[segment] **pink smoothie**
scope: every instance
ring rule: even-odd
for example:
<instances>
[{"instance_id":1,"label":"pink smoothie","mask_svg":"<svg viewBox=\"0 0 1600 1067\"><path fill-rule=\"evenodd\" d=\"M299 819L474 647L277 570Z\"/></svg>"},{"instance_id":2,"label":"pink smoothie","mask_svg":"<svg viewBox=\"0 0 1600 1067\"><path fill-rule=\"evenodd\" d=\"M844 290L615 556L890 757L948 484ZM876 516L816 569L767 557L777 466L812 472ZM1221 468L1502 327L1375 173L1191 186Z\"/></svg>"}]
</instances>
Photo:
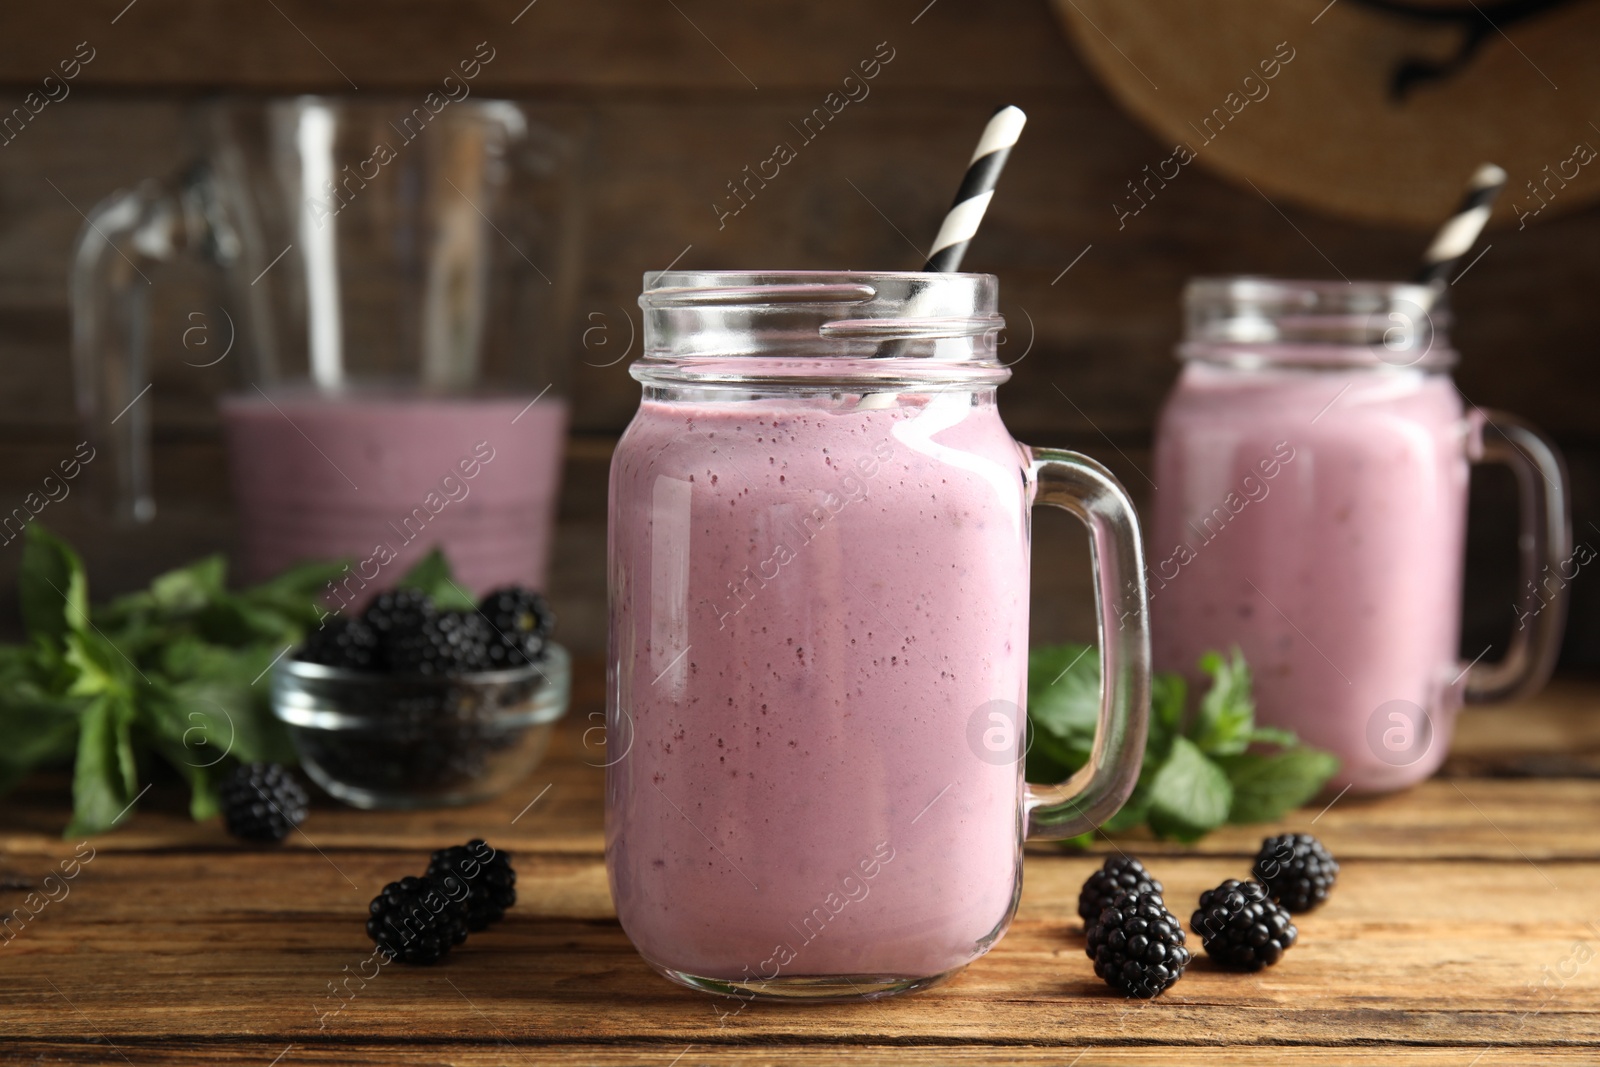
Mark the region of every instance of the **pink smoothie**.
<instances>
[{"instance_id":1,"label":"pink smoothie","mask_svg":"<svg viewBox=\"0 0 1600 1067\"><path fill-rule=\"evenodd\" d=\"M975 751L969 726L983 705L1025 700L1029 558L1023 458L987 397L959 392L931 400L906 393L892 406L856 407L856 398L643 404L618 447L611 478L611 720L607 742L625 751L608 770L607 849L613 896L622 925L642 954L656 966L703 977L751 980L813 976L934 976L969 963L1005 931L1021 887L1021 774L1017 759L985 760Z\"/></svg>"},{"instance_id":2,"label":"pink smoothie","mask_svg":"<svg viewBox=\"0 0 1600 1067\"><path fill-rule=\"evenodd\" d=\"M1369 791L1392 789L1426 778L1445 757L1464 681L1458 650L1468 465L1462 405L1448 375L1415 370L1266 368L1243 371L1194 361L1187 364L1160 417L1156 438L1154 519L1149 544L1153 651L1156 667L1195 674L1195 661L1207 649L1239 645L1254 671L1259 721L1291 730L1344 760L1334 784ZM1432 738L1415 721L1424 711L1431 722Z\"/></svg>"},{"instance_id":3,"label":"pink smoothie","mask_svg":"<svg viewBox=\"0 0 1600 1067\"><path fill-rule=\"evenodd\" d=\"M432 547L443 546L462 587L475 594L509 582L544 588L564 445L566 413L563 401L546 396L529 406L534 397L446 398L356 392L331 397L304 390L271 390L266 396L254 391L225 398L222 407L247 580L260 579L302 560L350 556L368 581L361 600L388 586Z\"/></svg>"}]
</instances>

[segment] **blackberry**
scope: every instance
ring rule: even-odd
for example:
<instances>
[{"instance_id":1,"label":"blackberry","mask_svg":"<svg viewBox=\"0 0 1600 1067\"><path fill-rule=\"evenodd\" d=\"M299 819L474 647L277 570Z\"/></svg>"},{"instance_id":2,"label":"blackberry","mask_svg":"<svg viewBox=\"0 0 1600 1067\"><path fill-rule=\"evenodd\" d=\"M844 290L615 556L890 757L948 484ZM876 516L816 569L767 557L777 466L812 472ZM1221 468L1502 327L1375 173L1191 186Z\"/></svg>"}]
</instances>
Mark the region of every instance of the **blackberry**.
<instances>
[{"instance_id":1,"label":"blackberry","mask_svg":"<svg viewBox=\"0 0 1600 1067\"><path fill-rule=\"evenodd\" d=\"M388 657L391 669L397 672L432 676L453 675L494 669L496 665L489 649L498 641L486 620L476 612L447 611L430 614L413 627L398 628L392 631L388 644Z\"/></svg>"},{"instance_id":2,"label":"blackberry","mask_svg":"<svg viewBox=\"0 0 1600 1067\"><path fill-rule=\"evenodd\" d=\"M1201 893L1198 908L1191 917L1191 929L1201 937L1204 950L1222 966L1237 970L1256 971L1277 962L1298 937L1289 911L1269 899L1266 887L1256 881L1242 882L1229 878L1214 889Z\"/></svg>"},{"instance_id":3,"label":"blackberry","mask_svg":"<svg viewBox=\"0 0 1600 1067\"><path fill-rule=\"evenodd\" d=\"M295 658L302 661L340 668L362 671L382 670L383 662L377 631L362 619L347 619L336 617L328 620L323 626L309 634L301 648L295 654Z\"/></svg>"},{"instance_id":4,"label":"blackberry","mask_svg":"<svg viewBox=\"0 0 1600 1067\"><path fill-rule=\"evenodd\" d=\"M245 840L265 842L279 842L304 821L307 811L308 797L304 787L279 764L252 763L239 765L220 786L220 803L226 828L230 834Z\"/></svg>"},{"instance_id":5,"label":"blackberry","mask_svg":"<svg viewBox=\"0 0 1600 1067\"><path fill-rule=\"evenodd\" d=\"M428 877L437 879L453 891L456 884L464 884L470 891L465 904L468 929L479 931L500 920L516 899L516 875L507 853L494 849L481 839L474 839L466 845L437 850L433 853L426 873Z\"/></svg>"},{"instance_id":6,"label":"blackberry","mask_svg":"<svg viewBox=\"0 0 1600 1067\"><path fill-rule=\"evenodd\" d=\"M362 620L376 632L381 640L388 640L397 630L413 630L420 626L424 620L436 614L437 609L428 595L415 589L399 588L378 595L363 612Z\"/></svg>"},{"instance_id":7,"label":"blackberry","mask_svg":"<svg viewBox=\"0 0 1600 1067\"><path fill-rule=\"evenodd\" d=\"M1095 974L1128 997L1152 998L1172 985L1181 977L1190 957L1181 923L1165 907L1159 893L1146 891L1119 895L1113 903L1103 909L1087 928L1087 954L1094 962Z\"/></svg>"},{"instance_id":8,"label":"blackberry","mask_svg":"<svg viewBox=\"0 0 1600 1067\"><path fill-rule=\"evenodd\" d=\"M388 884L370 903L366 931L379 949L392 960L404 963L429 964L436 962L467 937L468 927L460 889L449 889L436 879L406 877Z\"/></svg>"},{"instance_id":9,"label":"blackberry","mask_svg":"<svg viewBox=\"0 0 1600 1067\"><path fill-rule=\"evenodd\" d=\"M547 642L554 625L554 617L545 598L540 594L518 586L509 586L492 591L480 601L480 611L502 640L508 652L507 665L515 667L538 662L543 658Z\"/></svg>"},{"instance_id":10,"label":"blackberry","mask_svg":"<svg viewBox=\"0 0 1600 1067\"><path fill-rule=\"evenodd\" d=\"M1308 834L1285 834L1264 840L1253 867L1253 876L1266 886L1272 898L1292 913L1300 913L1316 907L1325 901L1336 880L1339 864L1316 838Z\"/></svg>"},{"instance_id":11,"label":"blackberry","mask_svg":"<svg viewBox=\"0 0 1600 1067\"><path fill-rule=\"evenodd\" d=\"M436 713L444 720L435 725L418 726L380 720L356 730L309 731L301 738L302 758L327 768L350 787L381 793L398 793L445 802L447 797L475 791L485 776L497 774L534 727L507 731L449 720L447 710Z\"/></svg>"},{"instance_id":12,"label":"blackberry","mask_svg":"<svg viewBox=\"0 0 1600 1067\"><path fill-rule=\"evenodd\" d=\"M1097 917L1103 909L1113 903L1116 897L1126 892L1152 892L1158 895L1163 892L1163 885L1151 876L1138 859L1118 854L1105 860L1104 865L1087 879L1081 891L1078 904L1078 913L1086 925Z\"/></svg>"}]
</instances>

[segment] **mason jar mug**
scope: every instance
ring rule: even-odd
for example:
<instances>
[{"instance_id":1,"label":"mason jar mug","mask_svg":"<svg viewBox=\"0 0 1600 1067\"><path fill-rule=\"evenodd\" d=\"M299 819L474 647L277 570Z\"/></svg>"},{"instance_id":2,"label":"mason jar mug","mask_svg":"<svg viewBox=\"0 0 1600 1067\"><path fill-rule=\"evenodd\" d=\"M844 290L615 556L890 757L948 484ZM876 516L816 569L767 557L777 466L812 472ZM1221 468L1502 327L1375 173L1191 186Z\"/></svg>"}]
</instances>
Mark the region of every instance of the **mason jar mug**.
<instances>
[{"instance_id":1,"label":"mason jar mug","mask_svg":"<svg viewBox=\"0 0 1600 1067\"><path fill-rule=\"evenodd\" d=\"M775 272L651 274L643 294L645 354L632 368L644 397L614 456L610 481L607 860L620 923L648 963L672 980L704 990L749 997L846 998L913 990L938 982L988 950L1005 932L1018 901L1024 837L1070 837L1103 822L1128 796L1141 764L1148 700L1148 647L1139 529L1126 493L1102 467L1081 455L1018 445L1001 422L994 393L1009 374L997 361L997 279L971 274ZM1030 505L1052 504L1078 515L1091 532L1104 668L1098 739L1092 764L1058 787L1025 786L1022 775L1028 624Z\"/></svg>"},{"instance_id":2,"label":"mason jar mug","mask_svg":"<svg viewBox=\"0 0 1600 1067\"><path fill-rule=\"evenodd\" d=\"M1187 287L1183 370L1159 417L1155 448L1155 498L1149 578L1156 667L1192 673L1204 650L1238 645L1253 669L1259 720L1336 754L1343 764L1332 784L1369 792L1400 788L1430 776L1446 755L1461 703L1501 700L1535 691L1546 681L1560 644L1565 602L1559 572L1572 564L1565 472L1554 443L1516 417L1466 404L1451 378L1450 316L1438 290L1417 284L1198 279ZM1513 606L1509 650L1499 662L1466 662L1459 649L1469 464L1480 461L1508 464L1521 485L1521 586L1543 594Z\"/></svg>"}]
</instances>

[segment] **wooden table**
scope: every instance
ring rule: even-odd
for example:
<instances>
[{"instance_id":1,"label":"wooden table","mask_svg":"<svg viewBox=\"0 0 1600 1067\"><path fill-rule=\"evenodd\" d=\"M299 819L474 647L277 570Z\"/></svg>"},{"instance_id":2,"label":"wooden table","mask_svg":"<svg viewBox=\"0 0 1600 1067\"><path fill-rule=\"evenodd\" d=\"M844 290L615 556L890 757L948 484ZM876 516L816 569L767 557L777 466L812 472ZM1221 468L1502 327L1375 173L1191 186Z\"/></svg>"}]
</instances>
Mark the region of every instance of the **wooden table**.
<instances>
[{"instance_id":1,"label":"wooden table","mask_svg":"<svg viewBox=\"0 0 1600 1067\"><path fill-rule=\"evenodd\" d=\"M1280 965L1255 976L1221 973L1203 960L1158 1001L1123 1001L1092 976L1075 910L1076 892L1101 857L1030 847L1021 911L1003 943L949 985L914 996L855 1005L797 1006L724 1001L675 987L646 969L614 919L602 859L601 773L580 739L600 701L598 671L588 670L551 758L508 797L475 808L417 814L359 813L325 802L282 849L239 848L216 826L190 823L179 796L153 792L125 828L92 842L93 858L0 950L0 1063L344 1064L652 1063L657 1065L906 1062L1111 1064L1116 1063L1600 1063L1600 852L1600 687L1564 682L1525 706L1469 712L1446 774L1398 797L1341 800L1294 814L1280 828L1314 830L1344 863L1331 903L1300 921L1301 941ZM386 881L424 868L429 850L479 834L516 855L520 900L504 922L434 968L374 967L362 925L367 902ZM58 837L66 817L65 778L40 777L0 804L0 908L17 908L80 849ZM1245 871L1261 837L1278 825L1220 831L1195 847L1123 840L1165 880L1169 902L1185 921L1199 891Z\"/></svg>"}]
</instances>

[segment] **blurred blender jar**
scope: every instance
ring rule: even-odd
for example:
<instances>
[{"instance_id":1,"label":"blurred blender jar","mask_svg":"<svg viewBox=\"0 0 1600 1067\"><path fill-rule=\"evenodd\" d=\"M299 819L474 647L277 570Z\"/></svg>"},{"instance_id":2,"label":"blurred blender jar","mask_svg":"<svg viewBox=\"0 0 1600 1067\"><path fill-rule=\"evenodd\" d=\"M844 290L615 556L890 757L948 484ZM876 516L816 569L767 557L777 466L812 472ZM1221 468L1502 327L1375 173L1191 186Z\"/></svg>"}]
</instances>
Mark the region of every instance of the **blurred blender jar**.
<instances>
[{"instance_id":1,"label":"blurred blender jar","mask_svg":"<svg viewBox=\"0 0 1600 1067\"><path fill-rule=\"evenodd\" d=\"M202 158L171 179L115 193L95 208L78 239L72 274L73 348L80 410L94 444L108 453L117 514L142 523L155 516L150 429L167 380L209 374L226 437L244 577L261 578L303 559L351 556L371 595L434 546L444 547L463 586L477 593L508 582L543 587L550 552L567 417L563 363L572 287L572 159L568 141L508 102L418 93L416 98L364 100L312 97L208 103L200 107ZM152 275L185 262L207 264L219 294L165 337L151 336ZM194 325L203 325L204 345L189 345Z\"/></svg>"},{"instance_id":2,"label":"blurred blender jar","mask_svg":"<svg viewBox=\"0 0 1600 1067\"><path fill-rule=\"evenodd\" d=\"M1565 597L1535 584L1570 564L1571 536L1564 465L1552 441L1511 414L1465 407L1449 373L1457 358L1447 333L1451 318L1439 291L1413 283L1289 281L1242 277L1193 280L1186 289L1182 371L1160 414L1155 440L1155 505L1149 550L1153 653L1156 667L1193 674L1204 650L1238 645L1253 670L1259 722L1292 730L1343 761L1334 785L1370 792L1402 788L1431 776L1446 756L1461 703L1508 700L1534 692L1546 682L1558 653L1565 615ZM1490 461L1511 467L1520 488L1520 590L1537 589L1543 597L1514 605L1509 649L1499 663L1462 663L1459 648L1469 464Z\"/></svg>"}]
</instances>

